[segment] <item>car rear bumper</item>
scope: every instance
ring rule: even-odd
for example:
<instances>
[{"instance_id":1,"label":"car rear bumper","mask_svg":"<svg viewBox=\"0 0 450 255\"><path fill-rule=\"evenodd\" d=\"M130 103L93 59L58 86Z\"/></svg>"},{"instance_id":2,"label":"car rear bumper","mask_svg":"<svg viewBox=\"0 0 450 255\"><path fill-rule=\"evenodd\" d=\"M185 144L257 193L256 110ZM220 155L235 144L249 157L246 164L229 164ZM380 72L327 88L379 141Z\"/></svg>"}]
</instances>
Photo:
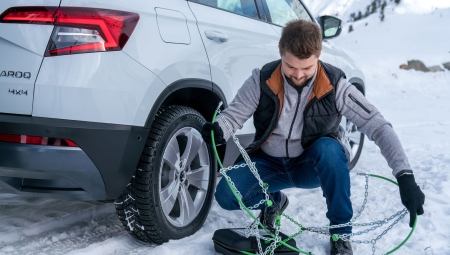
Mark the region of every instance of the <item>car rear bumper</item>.
<instances>
[{"instance_id":1,"label":"car rear bumper","mask_svg":"<svg viewBox=\"0 0 450 255\"><path fill-rule=\"evenodd\" d=\"M0 192L4 192L35 196L40 196L70 199L93 200L108 200L117 198L129 182L137 165L149 131L143 127L53 119L27 116L0 114L0 133L70 139L76 143L79 148L24 144L0 142Z\"/></svg>"}]
</instances>

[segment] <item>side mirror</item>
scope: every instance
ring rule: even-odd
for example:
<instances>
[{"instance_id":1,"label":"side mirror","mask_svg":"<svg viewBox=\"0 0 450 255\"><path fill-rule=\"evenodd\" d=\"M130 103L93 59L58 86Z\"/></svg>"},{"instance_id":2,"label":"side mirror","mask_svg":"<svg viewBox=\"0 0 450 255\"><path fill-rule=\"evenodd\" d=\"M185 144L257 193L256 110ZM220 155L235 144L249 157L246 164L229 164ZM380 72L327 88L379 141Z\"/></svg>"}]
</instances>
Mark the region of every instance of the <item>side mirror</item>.
<instances>
[{"instance_id":1,"label":"side mirror","mask_svg":"<svg viewBox=\"0 0 450 255\"><path fill-rule=\"evenodd\" d=\"M322 33L323 39L328 39L336 37L340 34L342 30L341 25L342 21L339 19L335 17L331 16L328 16L324 15L326 16L321 16L319 19L319 23L322 29Z\"/></svg>"}]
</instances>

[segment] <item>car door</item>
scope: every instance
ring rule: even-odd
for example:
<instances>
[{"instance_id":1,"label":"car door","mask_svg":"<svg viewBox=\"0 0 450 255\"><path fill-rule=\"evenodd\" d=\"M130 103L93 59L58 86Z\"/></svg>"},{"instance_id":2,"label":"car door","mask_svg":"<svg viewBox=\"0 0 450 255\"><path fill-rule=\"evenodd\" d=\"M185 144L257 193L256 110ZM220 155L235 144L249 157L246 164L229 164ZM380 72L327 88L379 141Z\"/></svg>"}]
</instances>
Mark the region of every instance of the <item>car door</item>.
<instances>
[{"instance_id":1,"label":"car door","mask_svg":"<svg viewBox=\"0 0 450 255\"><path fill-rule=\"evenodd\" d=\"M254 68L260 68L265 64L280 58L278 51L278 47L279 35L272 29L270 24L266 22L263 11L259 9L254 0L190 0L189 5L198 22L198 27L206 49L210 64L212 81L221 87L229 103L233 99L237 91L251 74ZM237 134L245 134L254 133L254 129L251 118Z\"/></svg>"},{"instance_id":2,"label":"car door","mask_svg":"<svg viewBox=\"0 0 450 255\"><path fill-rule=\"evenodd\" d=\"M263 9L264 9L268 22L270 22L272 27L277 33L281 35L282 28L291 20L300 19L311 21L314 21L312 16L307 9L300 0L262 0ZM336 64L334 52L332 43L325 40L322 42L323 47L321 55L319 59L323 61L334 65Z\"/></svg>"}]
</instances>

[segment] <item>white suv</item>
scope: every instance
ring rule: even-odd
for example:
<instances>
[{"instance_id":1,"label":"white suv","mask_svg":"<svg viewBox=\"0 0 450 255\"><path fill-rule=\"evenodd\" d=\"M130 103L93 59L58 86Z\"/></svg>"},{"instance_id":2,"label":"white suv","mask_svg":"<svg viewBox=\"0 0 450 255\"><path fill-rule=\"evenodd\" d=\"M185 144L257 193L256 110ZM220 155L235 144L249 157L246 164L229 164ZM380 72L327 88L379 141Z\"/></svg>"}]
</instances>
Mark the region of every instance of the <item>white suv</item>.
<instances>
[{"instance_id":1,"label":"white suv","mask_svg":"<svg viewBox=\"0 0 450 255\"><path fill-rule=\"evenodd\" d=\"M71 199L115 201L119 218L128 232L143 241L159 243L184 237L196 232L203 224L211 206L218 169L210 146L204 143L199 132L205 120L210 121L219 101L230 102L245 79L251 75L251 70L279 58L278 43L283 24L293 19L315 20L300 0L130 0L1 0L0 5L0 137L0 192ZM343 52L326 39L340 34L340 20L326 16L318 19L324 33L322 60L340 68L346 73L347 79L364 93L364 75ZM343 119L342 124L343 141L352 153L350 167L355 165L362 148L363 137L352 124ZM219 154L226 166L233 164L238 154L233 141L219 148ZM250 119L238 133L241 142L245 147L253 140L254 128Z\"/></svg>"}]
</instances>

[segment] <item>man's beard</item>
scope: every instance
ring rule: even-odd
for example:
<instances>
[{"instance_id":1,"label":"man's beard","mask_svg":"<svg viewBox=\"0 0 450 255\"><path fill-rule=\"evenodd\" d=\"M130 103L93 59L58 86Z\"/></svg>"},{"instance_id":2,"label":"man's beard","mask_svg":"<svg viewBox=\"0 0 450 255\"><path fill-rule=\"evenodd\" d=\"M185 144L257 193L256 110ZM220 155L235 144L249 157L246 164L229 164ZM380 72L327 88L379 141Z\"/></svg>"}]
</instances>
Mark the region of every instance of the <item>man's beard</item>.
<instances>
[{"instance_id":1,"label":"man's beard","mask_svg":"<svg viewBox=\"0 0 450 255\"><path fill-rule=\"evenodd\" d=\"M290 80L295 87L303 87L307 82L310 78L311 77L307 78L309 77L303 77L299 80L298 80L294 77L289 77Z\"/></svg>"}]
</instances>

